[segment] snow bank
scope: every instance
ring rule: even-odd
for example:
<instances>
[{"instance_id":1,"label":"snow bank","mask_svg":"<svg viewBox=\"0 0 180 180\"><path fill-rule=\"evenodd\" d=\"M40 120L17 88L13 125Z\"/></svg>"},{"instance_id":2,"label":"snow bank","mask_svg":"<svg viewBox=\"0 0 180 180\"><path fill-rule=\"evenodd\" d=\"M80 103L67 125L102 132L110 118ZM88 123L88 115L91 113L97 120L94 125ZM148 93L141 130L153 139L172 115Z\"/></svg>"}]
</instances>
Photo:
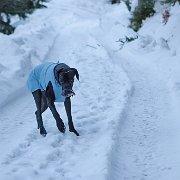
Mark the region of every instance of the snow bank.
<instances>
[{"instance_id":1,"label":"snow bank","mask_svg":"<svg viewBox=\"0 0 180 180\"><path fill-rule=\"evenodd\" d=\"M180 45L179 47L180 37L179 33L180 31L180 26L178 26L178 21L179 23L180 17L179 4L174 5L176 6L169 7L170 17L167 23L168 24L164 24L162 19L163 7L159 7L159 9L156 14L152 17L145 20L142 27L138 32L139 38L133 42L125 44L124 48L119 52L118 52L121 57L127 59L125 58L134 59L142 59L140 60L145 61L150 65L153 61L154 65L154 68L158 68L160 72L162 72L167 75L167 84L172 91L178 93L179 76L180 58Z\"/></svg>"},{"instance_id":2,"label":"snow bank","mask_svg":"<svg viewBox=\"0 0 180 180\"><path fill-rule=\"evenodd\" d=\"M48 53L52 46L56 36L57 36L57 32L55 32L52 24L45 24L42 19L30 17L30 21L18 27L13 35L7 36L0 33L0 48L1 46L0 55L0 97L1 101L0 104L2 104L10 95L15 94L23 87L24 87L27 76L28 73L33 66L43 61Z\"/></svg>"},{"instance_id":3,"label":"snow bank","mask_svg":"<svg viewBox=\"0 0 180 180\"><path fill-rule=\"evenodd\" d=\"M169 8L170 13L170 17L167 23L168 24L163 24L162 21L162 15L163 9L159 12L153 17L145 21L143 26L140 30L139 32L140 38L131 45L132 49L139 51L143 54L145 55L153 61L160 72L162 72L167 75L167 85L172 93L172 96L174 93L178 104L180 105L180 101L179 97L178 99L176 98L180 96L179 95L178 85L180 81L179 79L180 63L180 45L179 47L180 37L179 33L180 31L180 26L178 26L178 22L180 21L180 17L179 4L177 3L176 5ZM144 60L146 59L141 59Z\"/></svg>"}]
</instances>

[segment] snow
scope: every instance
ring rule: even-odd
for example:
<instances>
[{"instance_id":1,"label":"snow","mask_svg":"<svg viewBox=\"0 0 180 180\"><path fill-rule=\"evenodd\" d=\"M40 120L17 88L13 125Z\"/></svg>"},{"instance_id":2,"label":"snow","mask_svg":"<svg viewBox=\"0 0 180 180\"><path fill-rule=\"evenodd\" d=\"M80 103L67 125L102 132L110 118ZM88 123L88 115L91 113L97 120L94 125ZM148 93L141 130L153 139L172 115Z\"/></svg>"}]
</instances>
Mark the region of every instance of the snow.
<instances>
[{"instance_id":1,"label":"snow","mask_svg":"<svg viewBox=\"0 0 180 180\"><path fill-rule=\"evenodd\" d=\"M152 18L146 20L139 32L139 38L133 42L125 45L123 49L115 56L120 56L122 60L121 64L128 74L133 85L133 94L126 108L127 108L123 116L124 121L124 126L120 131L116 145L118 149L119 158L114 162L117 167L118 163L119 176L118 174L119 179L145 179L149 180L154 179L160 179L167 180L174 179L176 180L180 178L179 170L180 158L178 154L180 149L179 142L180 133L179 132L180 123L179 119L180 115L179 109L180 105L179 87L178 89L180 67L179 56L180 58L178 42L179 37L178 32L179 26L177 25L179 20L179 5L171 8L171 17L166 25L162 24L162 15L158 13ZM110 174L115 174L113 170ZM116 179L117 175L113 178Z\"/></svg>"},{"instance_id":2,"label":"snow","mask_svg":"<svg viewBox=\"0 0 180 180\"><path fill-rule=\"evenodd\" d=\"M91 0L87 1L79 0L75 1L71 0L53 0L47 3L48 8L38 10L24 22L17 22L15 34L8 36L0 34L0 115L0 132L1 136L0 147L0 179L7 180L30 180L34 179L53 180L59 179L66 180L88 180L92 179L103 180L150 180L154 179L163 180L180 180L180 158L179 154L180 148L179 142L180 136L180 118L180 82L179 78L180 66L179 28L178 24L180 15L178 3L170 9L170 18L166 26L162 22L162 15L160 11L143 22L143 26L138 33L139 38L131 43L125 43L122 49L118 39L127 37L136 37L137 33L128 27L130 15L125 4L113 5L104 0L99 1ZM50 111L46 111L43 115L45 127L48 133L46 138L41 137L36 127L36 122L34 113L35 107L32 96L25 86L27 77L31 69L38 64L48 61L63 62L78 69L80 76L80 82L75 81L74 88L76 96L72 98L72 113L74 124L81 137L68 132L67 120L63 104L57 103L57 108L67 128L65 135L60 133L56 127L55 122ZM132 1L133 8L138 1Z\"/></svg>"}]
</instances>

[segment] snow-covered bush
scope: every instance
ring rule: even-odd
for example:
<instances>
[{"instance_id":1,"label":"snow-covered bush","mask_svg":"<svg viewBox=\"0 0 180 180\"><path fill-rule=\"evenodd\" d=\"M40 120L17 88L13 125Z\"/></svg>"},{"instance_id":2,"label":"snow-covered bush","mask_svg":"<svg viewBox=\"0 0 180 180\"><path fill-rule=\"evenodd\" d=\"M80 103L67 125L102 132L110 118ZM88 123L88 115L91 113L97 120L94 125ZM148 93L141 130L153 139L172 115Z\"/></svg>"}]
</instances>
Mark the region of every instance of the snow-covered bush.
<instances>
[{"instance_id":1,"label":"snow-covered bush","mask_svg":"<svg viewBox=\"0 0 180 180\"><path fill-rule=\"evenodd\" d=\"M166 0L163 2L168 3L172 4L170 5L175 5L176 2L179 2L180 5L180 0Z\"/></svg>"},{"instance_id":2,"label":"snow-covered bush","mask_svg":"<svg viewBox=\"0 0 180 180\"><path fill-rule=\"evenodd\" d=\"M150 17L155 13L154 6L154 1L150 0L145 0L147 1L143 1L141 4L141 5L138 6L133 13L133 16L131 20L131 27L136 31L138 31L142 24L143 20L144 20L148 17Z\"/></svg>"}]
</instances>

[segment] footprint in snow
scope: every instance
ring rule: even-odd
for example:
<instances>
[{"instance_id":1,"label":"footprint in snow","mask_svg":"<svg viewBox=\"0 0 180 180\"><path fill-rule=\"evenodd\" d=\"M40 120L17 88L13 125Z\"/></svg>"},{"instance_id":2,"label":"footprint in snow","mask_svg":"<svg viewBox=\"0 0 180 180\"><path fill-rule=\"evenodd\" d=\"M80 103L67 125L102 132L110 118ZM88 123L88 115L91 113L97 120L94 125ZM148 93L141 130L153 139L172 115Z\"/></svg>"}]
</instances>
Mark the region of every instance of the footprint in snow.
<instances>
[{"instance_id":1,"label":"footprint in snow","mask_svg":"<svg viewBox=\"0 0 180 180\"><path fill-rule=\"evenodd\" d=\"M57 149L51 152L51 153L47 155L47 158L46 158L48 162L53 161L59 161L57 160L62 159L62 155L59 149Z\"/></svg>"},{"instance_id":2,"label":"footprint in snow","mask_svg":"<svg viewBox=\"0 0 180 180\"><path fill-rule=\"evenodd\" d=\"M9 164L18 159L23 155L24 155L33 142L38 138L38 134L34 131L30 134L29 134L25 141L25 142L22 143L18 145L18 147L14 149L12 153L7 155L6 159L4 160L3 164Z\"/></svg>"}]
</instances>

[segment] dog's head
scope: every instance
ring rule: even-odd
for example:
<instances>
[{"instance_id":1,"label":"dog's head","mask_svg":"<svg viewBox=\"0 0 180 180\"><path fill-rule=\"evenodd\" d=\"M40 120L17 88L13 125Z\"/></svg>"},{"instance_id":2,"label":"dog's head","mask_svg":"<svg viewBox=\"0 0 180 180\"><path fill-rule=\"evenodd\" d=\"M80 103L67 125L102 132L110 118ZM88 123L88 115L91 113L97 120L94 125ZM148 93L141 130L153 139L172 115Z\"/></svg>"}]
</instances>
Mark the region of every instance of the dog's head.
<instances>
[{"instance_id":1,"label":"dog's head","mask_svg":"<svg viewBox=\"0 0 180 180\"><path fill-rule=\"evenodd\" d=\"M73 88L74 79L75 75L76 77L79 81L79 74L77 70L78 69L72 68L68 69L61 69L58 73L58 81L59 83L62 87L62 96L69 97L74 96L72 95L76 95L75 94L72 88Z\"/></svg>"}]
</instances>

